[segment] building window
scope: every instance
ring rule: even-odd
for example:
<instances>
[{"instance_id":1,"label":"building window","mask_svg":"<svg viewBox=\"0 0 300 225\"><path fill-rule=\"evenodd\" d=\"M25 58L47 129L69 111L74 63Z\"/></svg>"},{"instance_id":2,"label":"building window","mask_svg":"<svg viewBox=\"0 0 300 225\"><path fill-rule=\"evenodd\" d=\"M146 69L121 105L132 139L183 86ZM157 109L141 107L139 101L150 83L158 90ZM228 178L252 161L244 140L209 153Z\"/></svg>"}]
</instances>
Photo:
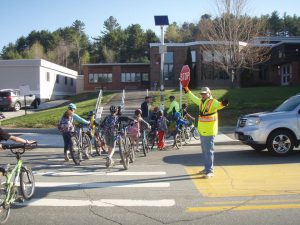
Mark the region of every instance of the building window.
<instances>
[{"instance_id":1,"label":"building window","mask_svg":"<svg viewBox=\"0 0 300 225\"><path fill-rule=\"evenodd\" d=\"M149 74L147 73L143 73L142 76L142 81L144 81L148 82L149 80Z\"/></svg>"},{"instance_id":2,"label":"building window","mask_svg":"<svg viewBox=\"0 0 300 225\"><path fill-rule=\"evenodd\" d=\"M167 52L165 55L164 67L163 70L164 80L173 80L174 77L173 72L173 52Z\"/></svg>"},{"instance_id":3,"label":"building window","mask_svg":"<svg viewBox=\"0 0 300 225\"><path fill-rule=\"evenodd\" d=\"M89 76L89 83L112 83L112 73L100 73L94 74L90 73Z\"/></svg>"},{"instance_id":4,"label":"building window","mask_svg":"<svg viewBox=\"0 0 300 225\"><path fill-rule=\"evenodd\" d=\"M267 68L262 68L264 67L260 68L259 73L259 79L263 81L267 81L268 79L268 72Z\"/></svg>"},{"instance_id":5,"label":"building window","mask_svg":"<svg viewBox=\"0 0 300 225\"><path fill-rule=\"evenodd\" d=\"M59 83L59 74L57 74L56 77L56 83Z\"/></svg>"},{"instance_id":6,"label":"building window","mask_svg":"<svg viewBox=\"0 0 300 225\"><path fill-rule=\"evenodd\" d=\"M71 86L73 86L73 80L75 79L71 78L70 77L71 82Z\"/></svg>"},{"instance_id":7,"label":"building window","mask_svg":"<svg viewBox=\"0 0 300 225\"><path fill-rule=\"evenodd\" d=\"M65 84L66 86L68 82L68 78L66 77L65 77Z\"/></svg>"},{"instance_id":8,"label":"building window","mask_svg":"<svg viewBox=\"0 0 300 225\"><path fill-rule=\"evenodd\" d=\"M46 72L46 81L49 82L50 82L50 72Z\"/></svg>"},{"instance_id":9,"label":"building window","mask_svg":"<svg viewBox=\"0 0 300 225\"><path fill-rule=\"evenodd\" d=\"M131 72L133 73L121 73L121 82L125 83L136 82L140 82L141 80L141 73L137 73Z\"/></svg>"}]
</instances>

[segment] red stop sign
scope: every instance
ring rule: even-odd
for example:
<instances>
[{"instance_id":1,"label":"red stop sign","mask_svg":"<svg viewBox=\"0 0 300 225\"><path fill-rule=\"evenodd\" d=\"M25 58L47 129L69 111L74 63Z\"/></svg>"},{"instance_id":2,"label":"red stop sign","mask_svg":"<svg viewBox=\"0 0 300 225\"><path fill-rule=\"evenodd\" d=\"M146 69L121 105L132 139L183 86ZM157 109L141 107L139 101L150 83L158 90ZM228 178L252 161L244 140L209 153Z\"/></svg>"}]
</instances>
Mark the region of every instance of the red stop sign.
<instances>
[{"instance_id":1,"label":"red stop sign","mask_svg":"<svg viewBox=\"0 0 300 225\"><path fill-rule=\"evenodd\" d=\"M183 87L189 86L188 85L190 81L190 69L188 65L184 65L182 68L181 72L180 73L180 81Z\"/></svg>"}]
</instances>

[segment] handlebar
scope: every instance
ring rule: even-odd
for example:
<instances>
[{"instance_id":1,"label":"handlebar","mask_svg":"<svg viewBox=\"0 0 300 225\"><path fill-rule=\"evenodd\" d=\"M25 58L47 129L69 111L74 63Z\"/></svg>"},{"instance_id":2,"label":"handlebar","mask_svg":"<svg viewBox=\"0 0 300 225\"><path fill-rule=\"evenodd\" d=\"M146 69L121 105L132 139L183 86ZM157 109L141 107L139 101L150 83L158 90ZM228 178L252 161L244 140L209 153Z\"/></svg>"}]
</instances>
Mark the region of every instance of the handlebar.
<instances>
[{"instance_id":1,"label":"handlebar","mask_svg":"<svg viewBox=\"0 0 300 225\"><path fill-rule=\"evenodd\" d=\"M9 143L11 144L3 143L1 144L3 149L10 149L12 153L16 154L18 152L22 154L26 151L24 150L30 150L37 147L37 143L36 141L32 143ZM18 149L22 151L15 150Z\"/></svg>"}]
</instances>

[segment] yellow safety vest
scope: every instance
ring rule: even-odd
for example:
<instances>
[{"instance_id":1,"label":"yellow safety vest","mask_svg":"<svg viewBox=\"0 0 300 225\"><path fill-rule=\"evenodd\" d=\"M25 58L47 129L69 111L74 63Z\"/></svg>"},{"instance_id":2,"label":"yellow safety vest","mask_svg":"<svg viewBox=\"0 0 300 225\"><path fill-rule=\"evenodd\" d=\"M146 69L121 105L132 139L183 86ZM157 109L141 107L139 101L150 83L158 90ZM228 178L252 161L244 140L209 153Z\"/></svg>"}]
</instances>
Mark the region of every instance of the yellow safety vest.
<instances>
[{"instance_id":1,"label":"yellow safety vest","mask_svg":"<svg viewBox=\"0 0 300 225\"><path fill-rule=\"evenodd\" d=\"M194 95L190 90L188 93L189 98L196 104L199 106L198 126L198 130L201 136L213 136L217 135L218 131L218 115L217 111L223 108L224 107L221 102L213 98L207 99L202 103L202 100Z\"/></svg>"}]
</instances>

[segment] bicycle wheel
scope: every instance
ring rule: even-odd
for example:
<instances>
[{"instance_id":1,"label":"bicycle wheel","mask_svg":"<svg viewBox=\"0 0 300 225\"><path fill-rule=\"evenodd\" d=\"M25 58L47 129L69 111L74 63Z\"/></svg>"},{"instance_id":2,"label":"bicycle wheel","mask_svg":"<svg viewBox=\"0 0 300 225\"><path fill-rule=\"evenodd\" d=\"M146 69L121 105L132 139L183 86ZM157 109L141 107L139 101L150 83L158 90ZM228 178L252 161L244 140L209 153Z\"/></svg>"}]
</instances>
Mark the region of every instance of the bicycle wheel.
<instances>
[{"instance_id":1,"label":"bicycle wheel","mask_svg":"<svg viewBox=\"0 0 300 225\"><path fill-rule=\"evenodd\" d=\"M4 224L7 220L9 216L10 212L10 204L7 204L4 202L7 197L7 190L6 185L2 185L1 183L0 188L0 224Z\"/></svg>"},{"instance_id":2,"label":"bicycle wheel","mask_svg":"<svg viewBox=\"0 0 300 225\"><path fill-rule=\"evenodd\" d=\"M133 163L135 160L135 150L134 152L133 147L129 138L127 136L125 140L126 140L127 149L129 152L129 157L130 163Z\"/></svg>"},{"instance_id":3,"label":"bicycle wheel","mask_svg":"<svg viewBox=\"0 0 300 225\"><path fill-rule=\"evenodd\" d=\"M155 131L151 131L147 136L147 140L149 148L153 149L155 144L155 141L157 141L155 137Z\"/></svg>"},{"instance_id":4,"label":"bicycle wheel","mask_svg":"<svg viewBox=\"0 0 300 225\"><path fill-rule=\"evenodd\" d=\"M147 155L147 143L145 138L143 136L142 141L142 145L143 153L146 158Z\"/></svg>"},{"instance_id":5,"label":"bicycle wheel","mask_svg":"<svg viewBox=\"0 0 300 225\"><path fill-rule=\"evenodd\" d=\"M189 128L185 128L182 132L183 136L183 139L186 144L189 144L191 142L191 138L192 136Z\"/></svg>"},{"instance_id":6,"label":"bicycle wheel","mask_svg":"<svg viewBox=\"0 0 300 225\"><path fill-rule=\"evenodd\" d=\"M181 133L179 133L175 135L174 140L174 144L177 149L179 149L183 146L182 145Z\"/></svg>"},{"instance_id":7,"label":"bicycle wheel","mask_svg":"<svg viewBox=\"0 0 300 225\"><path fill-rule=\"evenodd\" d=\"M20 176L20 187L22 196L27 200L31 198L33 195L35 191L35 181L34 176L31 169L29 168L22 167L21 169Z\"/></svg>"},{"instance_id":8,"label":"bicycle wheel","mask_svg":"<svg viewBox=\"0 0 300 225\"><path fill-rule=\"evenodd\" d=\"M80 159L81 149L79 145L78 140L76 136L72 136L71 139L72 143L72 147L70 151L71 155L72 158L75 164L76 165L80 165Z\"/></svg>"},{"instance_id":9,"label":"bicycle wheel","mask_svg":"<svg viewBox=\"0 0 300 225\"><path fill-rule=\"evenodd\" d=\"M82 138L83 150L82 148L83 152L87 158L91 158L89 157L92 156L92 143L90 137L85 133L84 133Z\"/></svg>"},{"instance_id":10,"label":"bicycle wheel","mask_svg":"<svg viewBox=\"0 0 300 225\"><path fill-rule=\"evenodd\" d=\"M101 150L104 150L101 137L100 138L100 133L96 131L94 137L94 145L97 155L101 156L99 155L101 155Z\"/></svg>"},{"instance_id":11,"label":"bicycle wheel","mask_svg":"<svg viewBox=\"0 0 300 225\"><path fill-rule=\"evenodd\" d=\"M119 152L121 159L122 164L123 164L125 170L126 168L126 171L129 167L129 154L127 154L127 150L126 141L122 138L121 137L118 144L119 148Z\"/></svg>"},{"instance_id":12,"label":"bicycle wheel","mask_svg":"<svg viewBox=\"0 0 300 225\"><path fill-rule=\"evenodd\" d=\"M197 128L195 127L194 126L191 130L191 132L193 136L196 140L199 140L200 138L200 136Z\"/></svg>"}]
</instances>

